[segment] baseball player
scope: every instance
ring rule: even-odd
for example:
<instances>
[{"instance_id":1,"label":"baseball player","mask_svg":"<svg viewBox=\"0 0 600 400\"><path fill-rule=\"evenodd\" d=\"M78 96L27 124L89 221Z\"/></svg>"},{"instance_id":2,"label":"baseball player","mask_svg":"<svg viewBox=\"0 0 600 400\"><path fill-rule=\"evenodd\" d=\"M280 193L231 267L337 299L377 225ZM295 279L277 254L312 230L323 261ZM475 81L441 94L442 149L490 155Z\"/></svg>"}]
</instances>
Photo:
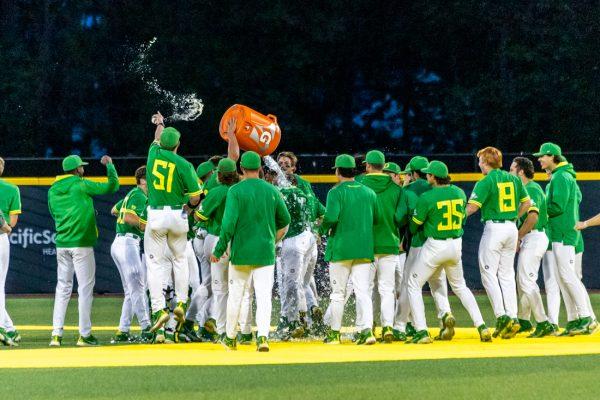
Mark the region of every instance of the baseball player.
<instances>
[{"instance_id":1,"label":"baseball player","mask_svg":"<svg viewBox=\"0 0 600 400\"><path fill-rule=\"evenodd\" d=\"M562 157L562 151L558 145L549 142L543 144L535 155L540 163L542 169L551 169L552 177L546 188L548 216L549 216L550 240L556 264L559 283L565 291L563 296L568 295L574 304L578 317L569 330L570 335L584 334L593 332L597 325L593 319L586 290L575 270L575 249L578 239L578 233L575 227L578 217L578 208L580 192L575 177L575 172Z\"/></svg>"},{"instance_id":2,"label":"baseball player","mask_svg":"<svg viewBox=\"0 0 600 400\"><path fill-rule=\"evenodd\" d=\"M373 226L374 238L374 253L375 276L380 302L380 310L383 342L390 343L394 340L393 329L396 293L395 292L396 275L400 262L399 255L400 244L399 229L407 223L408 207L407 197L403 195L403 190L393 181L391 177L383 172L385 164L385 157L383 153L377 150L371 150L365 156L366 174L360 182L376 192L379 215L378 222Z\"/></svg>"},{"instance_id":3,"label":"baseball player","mask_svg":"<svg viewBox=\"0 0 600 400\"><path fill-rule=\"evenodd\" d=\"M122 281L124 292L124 298L118 330L111 341L116 342L128 342L132 340L130 333L130 327L133 316L135 315L142 329L141 339L145 341L152 340L152 335L149 331L150 325L150 319L147 306L148 302L146 294L146 271L140 256L140 242L143 238L146 221L147 196L146 169L143 165L135 171L136 187L129 191L125 198L113 207L112 213L117 216L116 229L116 236L111 247L111 255L117 267Z\"/></svg>"},{"instance_id":4,"label":"baseball player","mask_svg":"<svg viewBox=\"0 0 600 400\"><path fill-rule=\"evenodd\" d=\"M10 252L9 232L0 232L0 334L6 337L5 344L10 345L16 344L21 341L21 336L14 326L13 322L6 309L5 298L5 284L9 266ZM21 210L20 192L17 186L0 179L0 212L2 212L7 225L12 229L16 226ZM2 176L4 171L5 163L4 159L0 158L0 176Z\"/></svg>"},{"instance_id":5,"label":"baseball player","mask_svg":"<svg viewBox=\"0 0 600 400\"><path fill-rule=\"evenodd\" d=\"M11 337L9 335L5 328L0 326L0 343L6 346L18 346L17 342ZM6 220L1 209L0 212L0 236L8 236L12 232L12 228ZM5 302L4 291L2 291L2 297L0 297L0 307L5 308ZM0 253L0 257L5 257L4 253Z\"/></svg>"},{"instance_id":6,"label":"baseball player","mask_svg":"<svg viewBox=\"0 0 600 400\"><path fill-rule=\"evenodd\" d=\"M403 187L404 183L402 171L400 167L397 163L391 162L386 162L384 165L383 172L389 175L393 182L399 186Z\"/></svg>"},{"instance_id":7,"label":"baseball player","mask_svg":"<svg viewBox=\"0 0 600 400\"><path fill-rule=\"evenodd\" d=\"M524 325L530 325L529 319L531 311L537 324L535 331L528 337L537 338L542 337L553 333L554 327L549 321L545 311L537 280L541 261L548 247L549 241L545 231L547 220L546 200L545 195L540 185L533 181L534 173L533 163L525 157L516 157L510 167L510 173L520 179L530 197L531 205L526 215L520 217L518 236L519 253L517 265L517 285L520 296L519 322L520 326L519 332L524 330Z\"/></svg>"},{"instance_id":8,"label":"baseball player","mask_svg":"<svg viewBox=\"0 0 600 400\"><path fill-rule=\"evenodd\" d=\"M150 146L147 163L148 177L148 220L144 237L144 247L146 260L148 284L152 309L152 333L162 328L169 319L169 313L166 306L163 290L166 286L170 275L173 274L175 294L177 304L173 312L179 325L185 321L186 302L188 298L189 272L185 258L188 232L188 209L193 209L198 205L200 198L200 191L196 174L192 165L177 153L180 143L180 133L173 127L165 128L162 115L158 113L153 116L153 122L157 125L154 142ZM167 259L165 250L168 246L172 253L172 263Z\"/></svg>"},{"instance_id":9,"label":"baseball player","mask_svg":"<svg viewBox=\"0 0 600 400\"><path fill-rule=\"evenodd\" d=\"M53 328L50 346L56 347L61 346L65 316L73 285L73 274L77 277L78 286L79 322L79 337L76 346L96 346L98 342L91 332L91 312L96 268L93 248L96 243L98 235L93 199L94 196L115 193L119 187L118 175L110 157L104 155L100 161L107 169L108 183L97 183L83 178L85 164L78 155L71 155L62 160L63 175L57 176L48 193L48 206L56 228L57 266L57 282L53 316Z\"/></svg>"},{"instance_id":10,"label":"baseball player","mask_svg":"<svg viewBox=\"0 0 600 400\"><path fill-rule=\"evenodd\" d=\"M425 241L422 231L418 231L409 239L410 245L404 267L403 280L401 286L399 298L396 307L396 313L394 323L394 338L398 341L405 341L407 336L413 336L416 332L409 322L410 314L410 307L407 288L409 274ZM443 269L439 274L432 276L428 282L441 324L440 334L437 339L449 340L453 337L455 320L450 308L445 273ZM429 166L427 158L420 156L415 156L409 162L403 174L411 175L411 182L403 186L409 206L409 214L413 213L419 197L431 188L429 184L425 179L425 174L421 171Z\"/></svg>"},{"instance_id":11,"label":"baseball player","mask_svg":"<svg viewBox=\"0 0 600 400\"><path fill-rule=\"evenodd\" d=\"M257 153L250 151L242 154L241 163L244 179L229 189L218 242L211 256L211 263L217 263L226 251L231 240L230 265L228 273L229 285L229 294L227 302L227 312L226 333L221 342L227 349L236 350L236 333L243 296L251 284L254 289L256 301L257 348L261 352L269 351L268 339L272 307L271 297L274 277L275 245L285 234L290 221L290 217L282 197L277 189L259 178L259 171L261 167L261 158Z\"/></svg>"},{"instance_id":12,"label":"baseball player","mask_svg":"<svg viewBox=\"0 0 600 400\"><path fill-rule=\"evenodd\" d=\"M531 203L529 196L520 179L500 169L502 165L502 153L494 147L486 147L478 152L479 166L485 178L476 183L467 205L467 215L469 216L481 209L481 219L485 226L479 247L478 258L482 282L490 300L497 322L493 337L501 336L507 339L514 337L520 329L520 324L517 318L518 311L514 265L518 236L516 221L519 217L529 210Z\"/></svg>"},{"instance_id":13,"label":"baseball player","mask_svg":"<svg viewBox=\"0 0 600 400\"><path fill-rule=\"evenodd\" d=\"M340 331L344 309L344 304L348 281L352 280L356 301L356 327L359 334L356 343L370 345L375 343L376 339L372 331L373 317L372 293L375 268L373 263L374 257L373 225L378 222L377 196L372 190L354 180L356 164L353 157L345 153L336 157L334 168L339 183L328 192L326 210L321 227L321 233L329 235L325 256L325 260L329 262L331 290L330 305L331 315L330 328L324 343L333 344L340 344Z\"/></svg>"},{"instance_id":14,"label":"baseball player","mask_svg":"<svg viewBox=\"0 0 600 400\"><path fill-rule=\"evenodd\" d=\"M427 176L427 180L433 188L419 197L416 208L410 222L410 229L413 234L422 229L426 239L417 259L411 268L410 274L408 278L408 291L411 310L417 332L409 343L425 344L433 342L427 330L422 292L422 287L430 277L441 273L442 269L446 271L447 278L454 292L467 310L483 342L491 342L491 334L484 323L482 316L472 292L467 288L462 269L462 240L465 211L466 196L463 190L450 184L447 166L439 161L432 161L428 166L422 170Z\"/></svg>"}]
</instances>

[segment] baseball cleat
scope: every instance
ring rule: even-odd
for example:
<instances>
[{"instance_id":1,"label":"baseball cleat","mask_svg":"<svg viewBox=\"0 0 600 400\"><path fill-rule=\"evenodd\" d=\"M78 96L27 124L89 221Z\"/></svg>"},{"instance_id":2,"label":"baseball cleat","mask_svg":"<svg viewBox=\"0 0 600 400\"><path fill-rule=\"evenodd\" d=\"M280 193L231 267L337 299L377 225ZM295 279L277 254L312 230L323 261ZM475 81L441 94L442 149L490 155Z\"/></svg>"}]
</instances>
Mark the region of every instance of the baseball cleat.
<instances>
[{"instance_id":1,"label":"baseball cleat","mask_svg":"<svg viewBox=\"0 0 600 400\"><path fill-rule=\"evenodd\" d=\"M589 334L590 332L590 326L592 325L593 321L591 317L583 317L585 318L580 318L577 325L570 332L570 336L580 335L585 334Z\"/></svg>"},{"instance_id":2,"label":"baseball cleat","mask_svg":"<svg viewBox=\"0 0 600 400\"><path fill-rule=\"evenodd\" d=\"M397 329L393 329L394 342L395 341L401 341L405 342L407 339L407 337L405 333Z\"/></svg>"},{"instance_id":3,"label":"baseball cleat","mask_svg":"<svg viewBox=\"0 0 600 400\"><path fill-rule=\"evenodd\" d=\"M323 319L323 311L320 307L316 306L312 306L310 309L311 318L313 322L318 324L322 323Z\"/></svg>"},{"instance_id":4,"label":"baseball cleat","mask_svg":"<svg viewBox=\"0 0 600 400\"><path fill-rule=\"evenodd\" d=\"M544 321L539 323L538 323L534 332L527 337L530 338L540 338L548 335L552 333L554 330L553 326L548 321Z\"/></svg>"},{"instance_id":5,"label":"baseball cleat","mask_svg":"<svg viewBox=\"0 0 600 400\"><path fill-rule=\"evenodd\" d=\"M357 342L356 340L356 345L371 345L375 344L377 340L376 339L373 333L372 329L367 328L360 332Z\"/></svg>"},{"instance_id":6,"label":"baseball cleat","mask_svg":"<svg viewBox=\"0 0 600 400\"><path fill-rule=\"evenodd\" d=\"M185 313L187 308L187 304L183 302L179 301L173 311L174 316L176 321L177 321L176 331L180 331L182 326L185 321Z\"/></svg>"},{"instance_id":7,"label":"baseball cleat","mask_svg":"<svg viewBox=\"0 0 600 400\"><path fill-rule=\"evenodd\" d=\"M588 332L589 330L589 334L592 334L598 329L599 325L598 321L592 317L592 322L589 327ZM10 335L10 332L9 333Z\"/></svg>"},{"instance_id":8,"label":"baseball cleat","mask_svg":"<svg viewBox=\"0 0 600 400\"><path fill-rule=\"evenodd\" d=\"M110 342L113 344L118 343L126 343L130 342L132 338L131 337L129 333L130 332L123 332L119 330L115 333L115 335L111 338Z\"/></svg>"},{"instance_id":9,"label":"baseball cleat","mask_svg":"<svg viewBox=\"0 0 600 400\"><path fill-rule=\"evenodd\" d=\"M152 342L154 338L154 334L152 332L151 333L149 328L146 328L142 329L140 337L140 342L145 343L150 343Z\"/></svg>"},{"instance_id":10,"label":"baseball cleat","mask_svg":"<svg viewBox=\"0 0 600 400\"><path fill-rule=\"evenodd\" d=\"M329 330L324 340L324 343L327 344L337 345L341 344L340 336L340 332L339 331Z\"/></svg>"},{"instance_id":11,"label":"baseball cleat","mask_svg":"<svg viewBox=\"0 0 600 400\"><path fill-rule=\"evenodd\" d=\"M502 336L503 339L510 339L516 336L517 333L520 329L520 325L519 320L515 318L511 320L505 331L505 332Z\"/></svg>"},{"instance_id":12,"label":"baseball cleat","mask_svg":"<svg viewBox=\"0 0 600 400\"><path fill-rule=\"evenodd\" d=\"M216 320L214 318L210 318L205 321L204 326L207 332L213 334L217 332Z\"/></svg>"},{"instance_id":13,"label":"baseball cleat","mask_svg":"<svg viewBox=\"0 0 600 400\"><path fill-rule=\"evenodd\" d=\"M451 341L455 334L454 328L456 323L455 317L449 312L443 315L442 320L442 328L439 334L434 340Z\"/></svg>"},{"instance_id":14,"label":"baseball cleat","mask_svg":"<svg viewBox=\"0 0 600 400\"><path fill-rule=\"evenodd\" d=\"M201 341L208 342L217 343L219 340L219 334L215 333L210 333L205 327L201 327L198 332L198 336L203 340Z\"/></svg>"},{"instance_id":15,"label":"baseball cleat","mask_svg":"<svg viewBox=\"0 0 600 400\"><path fill-rule=\"evenodd\" d=\"M427 330L420 330L422 331L417 331L411 340L406 342L405 344L428 344L433 343L433 341Z\"/></svg>"},{"instance_id":16,"label":"baseball cleat","mask_svg":"<svg viewBox=\"0 0 600 400\"><path fill-rule=\"evenodd\" d=\"M186 320L183 324L179 333L180 340L186 342L201 342L202 340L198 335L196 331L194 326L194 322L190 320Z\"/></svg>"},{"instance_id":17,"label":"baseball cleat","mask_svg":"<svg viewBox=\"0 0 600 400\"><path fill-rule=\"evenodd\" d=\"M99 346L99 342L98 341L94 336L90 334L91 335L85 336L86 337L80 335L76 344L77 346L82 347L88 347Z\"/></svg>"},{"instance_id":18,"label":"baseball cleat","mask_svg":"<svg viewBox=\"0 0 600 400\"><path fill-rule=\"evenodd\" d=\"M480 337L480 341L483 342L492 342L492 335L490 331L484 323L477 328Z\"/></svg>"},{"instance_id":19,"label":"baseball cleat","mask_svg":"<svg viewBox=\"0 0 600 400\"><path fill-rule=\"evenodd\" d=\"M169 312L166 308L161 310L160 310L152 314L152 320L153 324L151 328L150 327L150 332L155 332L159 330L161 328L168 322L170 318Z\"/></svg>"},{"instance_id":20,"label":"baseball cleat","mask_svg":"<svg viewBox=\"0 0 600 400\"><path fill-rule=\"evenodd\" d=\"M518 332L516 333L525 333L533 331L533 326L529 320L521 319L519 319L520 328Z\"/></svg>"},{"instance_id":21,"label":"baseball cleat","mask_svg":"<svg viewBox=\"0 0 600 400\"><path fill-rule=\"evenodd\" d=\"M165 330L165 339L164 343L169 344L177 343L179 342L178 337L178 333L177 331L169 330Z\"/></svg>"},{"instance_id":22,"label":"baseball cleat","mask_svg":"<svg viewBox=\"0 0 600 400\"><path fill-rule=\"evenodd\" d=\"M298 321L291 321L289 325L288 329L290 337L296 339L301 338L304 336L304 332L305 332L303 325Z\"/></svg>"},{"instance_id":23,"label":"baseball cleat","mask_svg":"<svg viewBox=\"0 0 600 400\"><path fill-rule=\"evenodd\" d=\"M240 332L239 334L238 332L237 340L240 345L249 345L253 343L253 335L252 333L246 334Z\"/></svg>"},{"instance_id":24,"label":"baseball cleat","mask_svg":"<svg viewBox=\"0 0 600 400\"><path fill-rule=\"evenodd\" d=\"M510 317L507 315L503 315L499 317L498 317L496 322L496 326L493 335L494 339L495 338L505 333L509 325L512 321Z\"/></svg>"},{"instance_id":25,"label":"baseball cleat","mask_svg":"<svg viewBox=\"0 0 600 400\"><path fill-rule=\"evenodd\" d=\"M389 326L384 326L382 329L382 342L386 343L390 343L394 341L394 335L393 328Z\"/></svg>"},{"instance_id":26,"label":"baseball cleat","mask_svg":"<svg viewBox=\"0 0 600 400\"><path fill-rule=\"evenodd\" d=\"M60 347L62 344L62 336L57 335L53 335L51 338L51 340L49 346L52 347Z\"/></svg>"},{"instance_id":27,"label":"baseball cleat","mask_svg":"<svg viewBox=\"0 0 600 400\"><path fill-rule=\"evenodd\" d=\"M0 328L0 343L6 346L11 346L9 347L18 346L18 345L9 335L3 328Z\"/></svg>"},{"instance_id":28,"label":"baseball cleat","mask_svg":"<svg viewBox=\"0 0 600 400\"><path fill-rule=\"evenodd\" d=\"M257 351L260 352L269 352L269 344L266 336L258 336L257 339Z\"/></svg>"},{"instance_id":29,"label":"baseball cleat","mask_svg":"<svg viewBox=\"0 0 600 400\"><path fill-rule=\"evenodd\" d=\"M553 328L553 332L550 334L553 336L560 336L560 328L558 324L551 324Z\"/></svg>"},{"instance_id":30,"label":"baseball cleat","mask_svg":"<svg viewBox=\"0 0 600 400\"><path fill-rule=\"evenodd\" d=\"M18 343L21 341L21 337L20 333L16 330L11 330L13 331L7 331L5 335L7 337L13 341L14 343Z\"/></svg>"},{"instance_id":31,"label":"baseball cleat","mask_svg":"<svg viewBox=\"0 0 600 400\"><path fill-rule=\"evenodd\" d=\"M236 339L230 339L224 332L221 337L220 342L227 350L231 350L233 351L237 350Z\"/></svg>"},{"instance_id":32,"label":"baseball cleat","mask_svg":"<svg viewBox=\"0 0 600 400\"><path fill-rule=\"evenodd\" d=\"M166 339L165 333L165 329L161 327L156 332L154 338L154 344L160 344L165 343Z\"/></svg>"},{"instance_id":33,"label":"baseball cleat","mask_svg":"<svg viewBox=\"0 0 600 400\"><path fill-rule=\"evenodd\" d=\"M417 332L411 322L409 322L406 324L406 328L405 333L407 337L413 337Z\"/></svg>"},{"instance_id":34,"label":"baseball cleat","mask_svg":"<svg viewBox=\"0 0 600 400\"><path fill-rule=\"evenodd\" d=\"M577 325L579 321L580 320L571 320L573 321L568 321L566 326L562 333L559 334L559 336L571 336L570 333Z\"/></svg>"}]
</instances>

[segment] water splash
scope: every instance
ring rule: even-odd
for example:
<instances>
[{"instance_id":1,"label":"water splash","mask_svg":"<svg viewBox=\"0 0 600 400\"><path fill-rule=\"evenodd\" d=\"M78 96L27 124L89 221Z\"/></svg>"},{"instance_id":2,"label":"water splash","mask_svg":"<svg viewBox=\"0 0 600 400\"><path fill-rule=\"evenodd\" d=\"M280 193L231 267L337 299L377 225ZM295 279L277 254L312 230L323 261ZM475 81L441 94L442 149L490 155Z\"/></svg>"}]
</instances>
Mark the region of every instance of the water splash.
<instances>
[{"instance_id":1,"label":"water splash","mask_svg":"<svg viewBox=\"0 0 600 400\"><path fill-rule=\"evenodd\" d=\"M275 182L278 187L283 188L289 188L292 186L285 173L274 159L270 156L263 156L263 160L265 164L270 170L275 171L276 175Z\"/></svg>"},{"instance_id":2,"label":"water splash","mask_svg":"<svg viewBox=\"0 0 600 400\"><path fill-rule=\"evenodd\" d=\"M204 105L201 99L199 99L195 93L175 93L162 88L155 77L152 76L152 69L148 63L148 59L151 48L156 42L158 38L154 37L147 43L140 45L135 59L130 65L129 70L139 75L147 91L157 94L166 102L171 106L171 112L165 119L171 121L192 121L198 118L203 112Z\"/></svg>"}]
</instances>

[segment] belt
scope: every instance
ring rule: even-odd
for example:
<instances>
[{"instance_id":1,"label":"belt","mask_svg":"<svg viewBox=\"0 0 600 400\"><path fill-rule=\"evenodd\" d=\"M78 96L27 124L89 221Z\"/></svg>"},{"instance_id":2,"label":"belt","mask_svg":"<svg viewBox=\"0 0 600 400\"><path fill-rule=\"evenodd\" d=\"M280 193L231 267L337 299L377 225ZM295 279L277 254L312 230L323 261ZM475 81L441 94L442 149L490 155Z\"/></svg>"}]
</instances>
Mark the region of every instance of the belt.
<instances>
[{"instance_id":1,"label":"belt","mask_svg":"<svg viewBox=\"0 0 600 400\"><path fill-rule=\"evenodd\" d=\"M117 233L116 237L127 237L132 238L137 240L141 240L141 237L135 234L131 233Z\"/></svg>"},{"instance_id":2,"label":"belt","mask_svg":"<svg viewBox=\"0 0 600 400\"><path fill-rule=\"evenodd\" d=\"M458 237L441 238L438 239L438 238L431 237L431 239L439 241L445 241L454 240L462 238L462 236L456 236Z\"/></svg>"},{"instance_id":3,"label":"belt","mask_svg":"<svg viewBox=\"0 0 600 400\"><path fill-rule=\"evenodd\" d=\"M487 220L492 222L495 223L514 223L517 221L515 220L497 220L491 219L493 220Z\"/></svg>"},{"instance_id":4,"label":"belt","mask_svg":"<svg viewBox=\"0 0 600 400\"><path fill-rule=\"evenodd\" d=\"M183 205L178 205L176 206L148 206L149 209L154 210L181 210L183 207Z\"/></svg>"},{"instance_id":5,"label":"belt","mask_svg":"<svg viewBox=\"0 0 600 400\"><path fill-rule=\"evenodd\" d=\"M531 232L534 232L545 233L545 229L543 228L541 229L532 229Z\"/></svg>"}]
</instances>

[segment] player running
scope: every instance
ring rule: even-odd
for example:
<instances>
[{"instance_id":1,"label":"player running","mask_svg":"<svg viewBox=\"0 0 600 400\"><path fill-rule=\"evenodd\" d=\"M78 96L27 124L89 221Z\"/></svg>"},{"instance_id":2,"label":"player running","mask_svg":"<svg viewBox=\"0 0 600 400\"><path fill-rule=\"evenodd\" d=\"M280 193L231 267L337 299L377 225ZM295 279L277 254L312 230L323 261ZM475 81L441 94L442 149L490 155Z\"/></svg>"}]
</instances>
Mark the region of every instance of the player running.
<instances>
[{"instance_id":1,"label":"player running","mask_svg":"<svg viewBox=\"0 0 600 400\"><path fill-rule=\"evenodd\" d=\"M146 222L147 194L146 169L143 165L135 171L136 187L129 191L125 198L112 208L112 214L117 216L116 229L116 236L111 246L111 255L117 267L123 284L124 298L118 330L112 339L113 343L128 342L133 339L130 333L131 322L134 314L142 329L141 337L142 341L151 341L153 336L150 332L150 318L147 305L148 301L146 293L146 271L140 256L140 242L143 238Z\"/></svg>"},{"instance_id":2,"label":"player running","mask_svg":"<svg viewBox=\"0 0 600 400\"><path fill-rule=\"evenodd\" d=\"M4 231L0 231L0 335L6 337L4 341L0 340L6 345L12 346L17 344L21 341L21 336L14 326L13 322L6 309L5 296L5 284L9 266L10 252L9 232ZM21 213L21 205L20 192L17 186L0 179L0 211L4 216L3 218L11 229L15 227L18 221L18 218ZM4 171L5 163L4 159L0 158L0 176L2 176Z\"/></svg>"},{"instance_id":3,"label":"player running","mask_svg":"<svg viewBox=\"0 0 600 400\"><path fill-rule=\"evenodd\" d=\"M373 263L374 258L373 225L378 222L377 211L377 197L372 190L354 180L356 164L353 157L345 153L336 157L335 164L336 177L339 183L328 192L326 210L321 227L321 233L329 235L325 256L325 260L329 262L331 290L330 305L331 314L330 328L324 343L333 344L340 344L340 332L348 280L352 280L356 301L356 328L360 332L356 343L370 345L375 343L376 339L372 331L373 319L372 290L375 269Z\"/></svg>"},{"instance_id":4,"label":"player running","mask_svg":"<svg viewBox=\"0 0 600 400\"><path fill-rule=\"evenodd\" d=\"M56 226L57 281L53 317L53 328L50 346L55 347L61 346L66 312L72 291L74 273L77 278L78 288L79 322L79 337L76 346L97 346L99 341L91 334L91 314L96 265L94 255L94 246L97 242L98 234L96 223L96 214L93 203L93 196L115 193L119 187L119 179L111 158L105 155L100 161L107 169L108 183L98 183L83 178L85 162L77 155L71 155L62 160L63 175L57 176L48 193L48 207Z\"/></svg>"},{"instance_id":5,"label":"player running","mask_svg":"<svg viewBox=\"0 0 600 400\"><path fill-rule=\"evenodd\" d=\"M483 342L491 342L491 334L484 323L482 316L474 296L467 287L463 276L462 259L462 240L465 211L466 196L463 190L450 184L447 166L439 161L432 161L423 171L427 176L427 181L433 187L419 198L416 208L410 222L410 230L414 234L421 229L426 239L417 259L413 265L408 280L408 290L410 304L416 331L414 337L406 343L424 344L433 343L427 329L422 292L422 288L427 280L440 274L442 270L446 270L446 275L452 289L467 310Z\"/></svg>"},{"instance_id":6,"label":"player running","mask_svg":"<svg viewBox=\"0 0 600 400\"><path fill-rule=\"evenodd\" d=\"M507 339L514 337L520 329L520 324L517 318L518 311L514 265L518 236L516 222L519 217L529 210L531 203L529 196L520 179L500 169L502 165L502 153L494 147L486 147L478 152L479 166L484 176L482 180L476 183L467 205L467 215L469 216L481 209L481 220L485 225L479 248L478 258L482 282L490 300L497 322L493 337L501 336Z\"/></svg>"},{"instance_id":7,"label":"player running","mask_svg":"<svg viewBox=\"0 0 600 400\"><path fill-rule=\"evenodd\" d=\"M187 234L189 229L186 208L193 209L198 205L200 198L200 191L195 171L189 162L177 154L180 143L180 133L173 127L165 128L162 115L158 113L151 118L156 126L155 139L149 149L147 165L148 175L148 221L144 238L144 243L148 282L152 311L152 332L159 330L170 318L163 292L172 273L173 277L176 302L176 306L173 311L178 324L183 324L188 296L189 272L185 258L186 256ZM172 254L172 258L168 260L166 250L168 246Z\"/></svg>"},{"instance_id":8,"label":"player running","mask_svg":"<svg viewBox=\"0 0 600 400\"><path fill-rule=\"evenodd\" d=\"M365 158L366 170L366 175L362 178L361 183L373 190L377 196L378 213L379 219L373 228L374 234L374 248L375 256L374 260L377 289L380 299L380 310L383 342L390 343L394 340L393 328L396 292L396 273L399 268L400 239L399 230L407 224L408 208L407 198L403 193L402 188L395 183L389 175L383 173L383 169L386 164L384 154L376 149L367 153Z\"/></svg>"},{"instance_id":9,"label":"player running","mask_svg":"<svg viewBox=\"0 0 600 400\"><path fill-rule=\"evenodd\" d=\"M524 327L531 329L530 316L532 312L536 323L535 331L527 337L538 338L554 333L554 327L549 321L545 311L543 302L537 281L540 265L549 243L545 230L548 219L546 205L546 197L540 185L533 181L534 173L533 163L526 157L516 157L510 167L510 173L521 180L531 199L531 205L527 213L520 218L518 236L519 253L517 265L517 284L520 295L520 305L518 315L520 328L519 332L525 331Z\"/></svg>"},{"instance_id":10,"label":"player running","mask_svg":"<svg viewBox=\"0 0 600 400\"><path fill-rule=\"evenodd\" d=\"M253 286L256 298L257 350L261 352L269 351L268 339L272 307L271 299L274 275L275 253L275 245L285 234L290 221L290 216L281 195L276 188L259 178L259 171L261 167L261 159L257 153L250 151L243 154L241 158L241 166L244 176L243 180L229 189L218 242L211 257L211 263L217 263L227 250L230 241L229 295L227 302L227 312L226 333L221 342L227 349L236 350L236 332L244 293Z\"/></svg>"}]
</instances>

